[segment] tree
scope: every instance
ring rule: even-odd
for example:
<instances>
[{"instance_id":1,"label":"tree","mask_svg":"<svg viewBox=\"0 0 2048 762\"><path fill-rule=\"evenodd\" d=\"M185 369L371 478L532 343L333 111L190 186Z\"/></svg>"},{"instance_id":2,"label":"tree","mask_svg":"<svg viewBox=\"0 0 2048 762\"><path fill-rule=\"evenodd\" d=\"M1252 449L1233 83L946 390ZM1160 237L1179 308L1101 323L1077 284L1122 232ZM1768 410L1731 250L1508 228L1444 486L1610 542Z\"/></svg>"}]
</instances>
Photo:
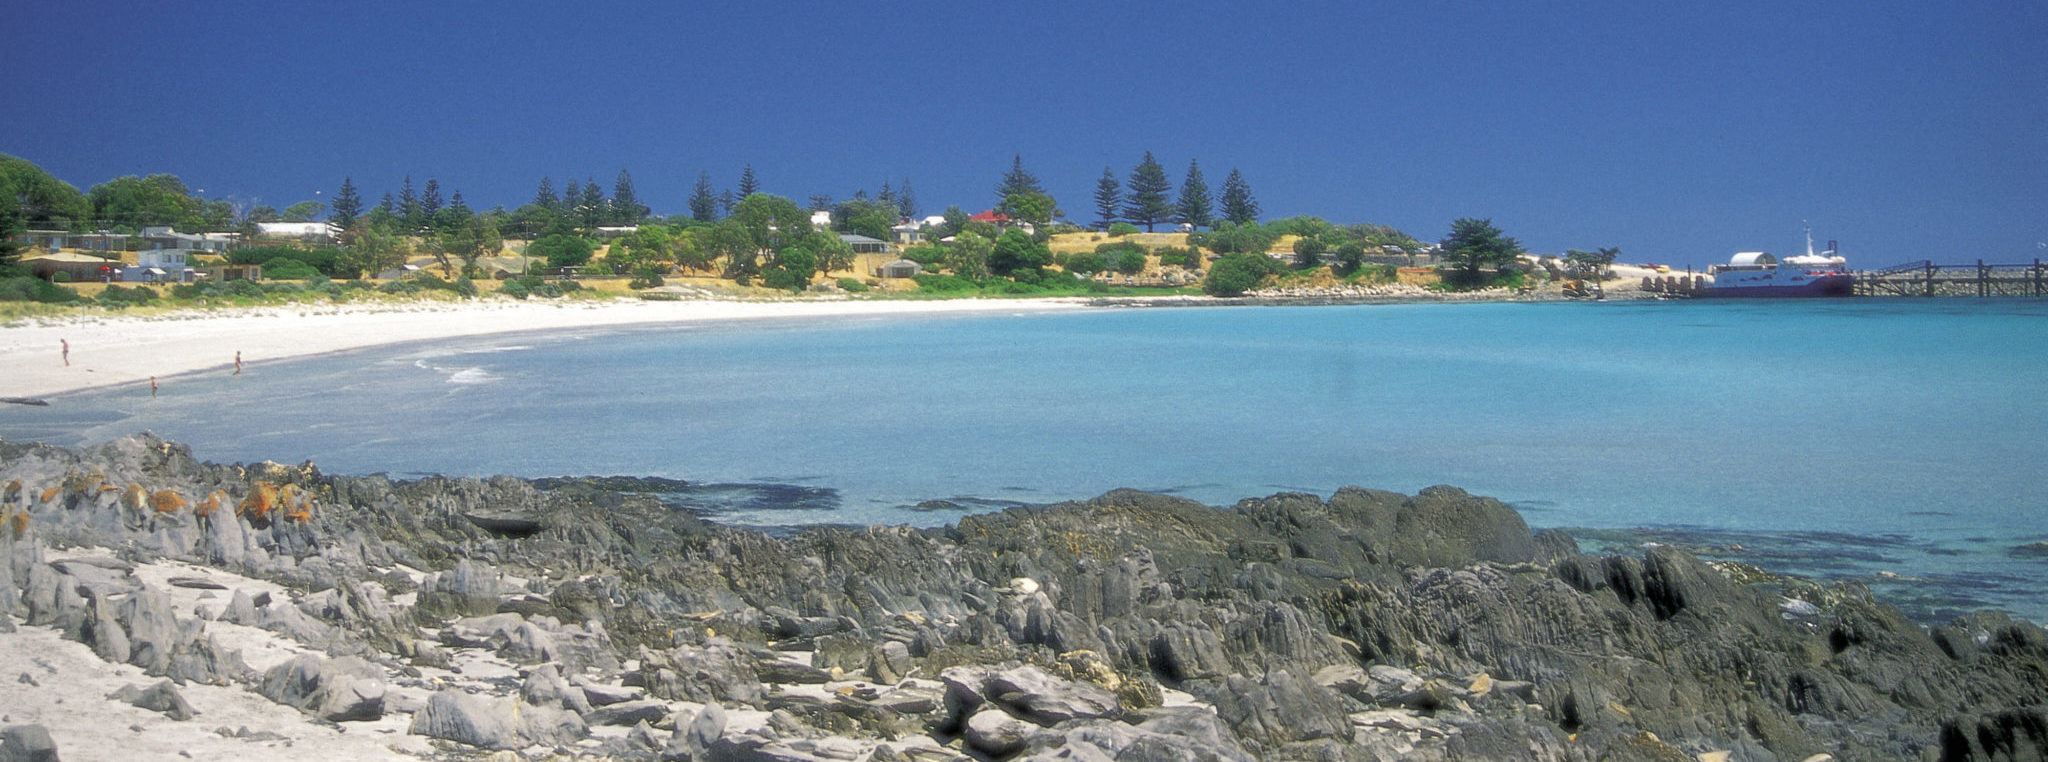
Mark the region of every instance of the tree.
<instances>
[{"instance_id":1,"label":"tree","mask_svg":"<svg viewBox=\"0 0 2048 762\"><path fill-rule=\"evenodd\" d=\"M601 190L594 181L587 178L582 187L581 197L576 206L581 226L589 230L593 230L602 225L609 216L608 203Z\"/></svg>"},{"instance_id":2,"label":"tree","mask_svg":"<svg viewBox=\"0 0 2048 762\"><path fill-rule=\"evenodd\" d=\"M1122 186L1115 176L1111 167L1106 165L1093 197L1098 215L1098 227L1105 230L1120 219L1119 213L1122 202Z\"/></svg>"},{"instance_id":3,"label":"tree","mask_svg":"<svg viewBox=\"0 0 2048 762\"><path fill-rule=\"evenodd\" d=\"M893 202L885 202L878 200L856 199L831 206L832 228L838 231L855 233L887 241L891 235L891 228L896 218L896 208Z\"/></svg>"},{"instance_id":4,"label":"tree","mask_svg":"<svg viewBox=\"0 0 2048 762\"><path fill-rule=\"evenodd\" d=\"M970 219L970 215L958 206L948 206L942 214L943 221L935 237L941 239L957 235L964 231Z\"/></svg>"},{"instance_id":5,"label":"tree","mask_svg":"<svg viewBox=\"0 0 2048 762\"><path fill-rule=\"evenodd\" d=\"M1056 199L1042 192L1025 192L1008 196L997 206L995 211L1008 217L1038 225L1045 225L1054 218L1064 214L1057 206Z\"/></svg>"},{"instance_id":6,"label":"tree","mask_svg":"<svg viewBox=\"0 0 2048 762\"><path fill-rule=\"evenodd\" d=\"M287 207L282 213L282 220L296 222L303 222L312 221L326 211L325 205L317 201L302 201Z\"/></svg>"},{"instance_id":7,"label":"tree","mask_svg":"<svg viewBox=\"0 0 2048 762\"><path fill-rule=\"evenodd\" d=\"M721 259L725 260L725 277L732 278L741 285L747 285L751 277L758 273L758 258L759 250L746 228L739 220L728 217L712 227L702 244L707 263Z\"/></svg>"},{"instance_id":8,"label":"tree","mask_svg":"<svg viewBox=\"0 0 2048 762\"><path fill-rule=\"evenodd\" d=\"M1574 249L1567 249L1566 259L1573 263L1581 273L1597 279L1620 255L1620 249L1612 247L1604 247L1591 252Z\"/></svg>"},{"instance_id":9,"label":"tree","mask_svg":"<svg viewBox=\"0 0 2048 762\"><path fill-rule=\"evenodd\" d=\"M1303 269L1312 268L1320 265L1320 255L1328 249L1326 242L1319 236L1310 235L1297 238L1293 245L1296 266Z\"/></svg>"},{"instance_id":10,"label":"tree","mask_svg":"<svg viewBox=\"0 0 2048 762\"><path fill-rule=\"evenodd\" d=\"M429 178L425 185L423 194L420 201L420 214L423 226L431 224L443 206L443 201L437 179Z\"/></svg>"},{"instance_id":11,"label":"tree","mask_svg":"<svg viewBox=\"0 0 2048 762\"><path fill-rule=\"evenodd\" d=\"M587 264L594 256L594 248L588 240L579 236L554 234L535 241L527 247L527 255L545 258L549 267L577 267Z\"/></svg>"},{"instance_id":12,"label":"tree","mask_svg":"<svg viewBox=\"0 0 2048 762\"><path fill-rule=\"evenodd\" d=\"M1234 167L1227 177L1223 187L1221 202L1221 211L1224 219L1242 226L1256 223L1260 210L1239 170Z\"/></svg>"},{"instance_id":13,"label":"tree","mask_svg":"<svg viewBox=\"0 0 2048 762\"><path fill-rule=\"evenodd\" d=\"M615 180L611 203L613 224L628 226L636 225L647 216L648 208L638 202L631 177L623 167Z\"/></svg>"},{"instance_id":14,"label":"tree","mask_svg":"<svg viewBox=\"0 0 2048 762\"><path fill-rule=\"evenodd\" d=\"M410 234L418 230L424 224L418 199L413 187L412 181L408 173L404 178L399 198L398 213L405 232Z\"/></svg>"},{"instance_id":15,"label":"tree","mask_svg":"<svg viewBox=\"0 0 2048 762\"><path fill-rule=\"evenodd\" d=\"M810 223L810 214L788 198L757 192L740 201L732 215L746 230L756 250L774 252L797 245L815 233Z\"/></svg>"},{"instance_id":16,"label":"tree","mask_svg":"<svg viewBox=\"0 0 2048 762\"><path fill-rule=\"evenodd\" d=\"M1452 284L1464 287L1476 287L1483 283L1483 270L1496 269L1512 264L1524 250L1516 240L1506 236L1487 219L1461 218L1453 221L1451 233L1439 243L1446 262L1453 266Z\"/></svg>"},{"instance_id":17,"label":"tree","mask_svg":"<svg viewBox=\"0 0 2048 762\"><path fill-rule=\"evenodd\" d=\"M993 275L1010 276L1020 271L1040 269L1051 262L1050 251L1045 245L1034 241L1030 235L1017 228L1011 228L1000 235L993 244L987 260L987 269Z\"/></svg>"},{"instance_id":18,"label":"tree","mask_svg":"<svg viewBox=\"0 0 2048 762\"><path fill-rule=\"evenodd\" d=\"M29 229L82 229L92 213L92 203L73 186L59 180L32 162L0 153L0 275L8 274L21 246L13 238Z\"/></svg>"},{"instance_id":19,"label":"tree","mask_svg":"<svg viewBox=\"0 0 2048 762\"><path fill-rule=\"evenodd\" d=\"M1195 228L1209 227L1213 222L1212 214L1213 206L1209 190L1199 168L1198 161L1192 160L1180 190L1180 196L1176 207L1176 220Z\"/></svg>"},{"instance_id":20,"label":"tree","mask_svg":"<svg viewBox=\"0 0 2048 762\"><path fill-rule=\"evenodd\" d=\"M339 272L357 275L373 275L404 263L406 250L400 236L378 229L366 219L359 221L355 227L344 233L345 244L336 264Z\"/></svg>"},{"instance_id":21,"label":"tree","mask_svg":"<svg viewBox=\"0 0 2048 762\"><path fill-rule=\"evenodd\" d=\"M972 232L962 232L955 237L955 241L948 249L944 261L947 268L955 275L972 280L977 280L987 277L989 273L988 265L993 246L989 240Z\"/></svg>"},{"instance_id":22,"label":"tree","mask_svg":"<svg viewBox=\"0 0 2048 762\"><path fill-rule=\"evenodd\" d=\"M539 182L535 197L532 204L545 209L553 210L558 208L561 202L555 191L551 178L543 177Z\"/></svg>"},{"instance_id":23,"label":"tree","mask_svg":"<svg viewBox=\"0 0 2048 762\"><path fill-rule=\"evenodd\" d=\"M282 219L277 209L267 205L258 205L248 210L244 216L244 223L257 223L276 222Z\"/></svg>"},{"instance_id":24,"label":"tree","mask_svg":"<svg viewBox=\"0 0 2048 762\"><path fill-rule=\"evenodd\" d=\"M1021 154L1014 155L1012 168L1005 174L997 189L996 196L999 204L1011 196L1034 193L1043 195L1045 191L1037 178L1025 169L1021 161Z\"/></svg>"},{"instance_id":25,"label":"tree","mask_svg":"<svg viewBox=\"0 0 2048 762\"><path fill-rule=\"evenodd\" d=\"M1236 253L1224 255L1213 264L1201 287L1209 295L1221 297L1236 297L1258 288L1267 276L1278 273L1278 265L1271 258L1259 253Z\"/></svg>"},{"instance_id":26,"label":"tree","mask_svg":"<svg viewBox=\"0 0 2048 762\"><path fill-rule=\"evenodd\" d=\"M1164 170L1151 153L1147 150L1141 162L1134 170L1128 183L1129 193L1125 202L1124 219L1132 223L1144 225L1149 233L1153 231L1156 224L1169 221L1173 210L1169 198L1171 186Z\"/></svg>"},{"instance_id":27,"label":"tree","mask_svg":"<svg viewBox=\"0 0 2048 762\"><path fill-rule=\"evenodd\" d=\"M896 198L899 216L904 219L915 219L918 215L919 210L914 191L908 178L904 178L897 191Z\"/></svg>"},{"instance_id":28,"label":"tree","mask_svg":"<svg viewBox=\"0 0 2048 762\"><path fill-rule=\"evenodd\" d=\"M151 226L176 225L197 206L185 185L174 175L158 174L145 177L123 176L92 187L86 195L91 204L93 217L119 229L134 230Z\"/></svg>"},{"instance_id":29,"label":"tree","mask_svg":"<svg viewBox=\"0 0 2048 762\"><path fill-rule=\"evenodd\" d=\"M334 199L330 212L329 220L342 230L350 229L363 211L361 200L351 178L346 176Z\"/></svg>"},{"instance_id":30,"label":"tree","mask_svg":"<svg viewBox=\"0 0 2048 762\"><path fill-rule=\"evenodd\" d=\"M698 222L710 223L718 220L718 201L712 187L708 172L701 172L689 202L691 217Z\"/></svg>"},{"instance_id":31,"label":"tree","mask_svg":"<svg viewBox=\"0 0 2048 762\"><path fill-rule=\"evenodd\" d=\"M747 197L760 192L759 184L751 164L746 164L744 168L737 190L737 196L743 200Z\"/></svg>"},{"instance_id":32,"label":"tree","mask_svg":"<svg viewBox=\"0 0 2048 762\"><path fill-rule=\"evenodd\" d=\"M572 178L567 181L562 198L557 208L574 223L580 219L577 209L582 202L583 190L579 182Z\"/></svg>"}]
</instances>

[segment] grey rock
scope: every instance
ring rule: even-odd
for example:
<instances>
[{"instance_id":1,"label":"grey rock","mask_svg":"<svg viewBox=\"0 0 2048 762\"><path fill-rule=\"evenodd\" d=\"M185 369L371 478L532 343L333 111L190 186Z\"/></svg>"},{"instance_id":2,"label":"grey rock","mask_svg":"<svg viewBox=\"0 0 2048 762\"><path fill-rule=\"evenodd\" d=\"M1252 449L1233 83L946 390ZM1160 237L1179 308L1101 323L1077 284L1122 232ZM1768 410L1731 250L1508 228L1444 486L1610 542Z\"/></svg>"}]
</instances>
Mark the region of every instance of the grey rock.
<instances>
[{"instance_id":1,"label":"grey rock","mask_svg":"<svg viewBox=\"0 0 2048 762\"><path fill-rule=\"evenodd\" d=\"M132 594L119 605L118 614L129 642L130 653L127 662L144 669L147 674L157 675L168 674L175 654L182 649L183 636L168 596L152 588L144 588Z\"/></svg>"},{"instance_id":2,"label":"grey rock","mask_svg":"<svg viewBox=\"0 0 2048 762\"><path fill-rule=\"evenodd\" d=\"M1017 717L1042 725L1051 725L1073 719L1114 718L1122 713L1116 694L1091 684L1059 679L1032 665L998 672L987 683L987 693Z\"/></svg>"},{"instance_id":3,"label":"grey rock","mask_svg":"<svg viewBox=\"0 0 2048 762\"><path fill-rule=\"evenodd\" d=\"M616 686L593 683L579 683L578 687L590 706L602 706L645 698L646 693L643 689L621 686Z\"/></svg>"},{"instance_id":4,"label":"grey rock","mask_svg":"<svg viewBox=\"0 0 2048 762\"><path fill-rule=\"evenodd\" d=\"M247 626L255 626L260 622L256 607L251 596L245 589L236 588L229 604L220 616L220 621Z\"/></svg>"},{"instance_id":5,"label":"grey rock","mask_svg":"<svg viewBox=\"0 0 2048 762\"><path fill-rule=\"evenodd\" d=\"M162 713L174 720L183 721L192 719L197 714L171 681L165 680L146 688L133 685L127 686L108 697L112 699L125 702L133 706Z\"/></svg>"},{"instance_id":6,"label":"grey rock","mask_svg":"<svg viewBox=\"0 0 2048 762\"><path fill-rule=\"evenodd\" d=\"M328 721L336 722L373 720L383 716L386 689L376 668L356 657L342 657L330 660L311 654L303 654L268 670L257 688L260 695Z\"/></svg>"},{"instance_id":7,"label":"grey rock","mask_svg":"<svg viewBox=\"0 0 2048 762\"><path fill-rule=\"evenodd\" d=\"M909 676L913 666L910 650L907 644L894 641L888 641L875 648L872 653L868 666L869 674L876 682L893 684Z\"/></svg>"},{"instance_id":8,"label":"grey rock","mask_svg":"<svg viewBox=\"0 0 2048 762\"><path fill-rule=\"evenodd\" d=\"M1012 716L1000 708L991 705L985 706L968 717L961 735L971 747L984 753L998 757L1014 753L1022 749L1028 739L1039 732L1039 727Z\"/></svg>"},{"instance_id":9,"label":"grey rock","mask_svg":"<svg viewBox=\"0 0 2048 762\"><path fill-rule=\"evenodd\" d=\"M583 715L583 719L590 725L630 726L642 722L656 722L668 716L669 708L667 702L656 699L644 699L611 704L593 709Z\"/></svg>"},{"instance_id":10,"label":"grey rock","mask_svg":"<svg viewBox=\"0 0 2048 762\"><path fill-rule=\"evenodd\" d=\"M1348 738L1351 732L1349 719L1343 712L1341 699L1333 692L1288 670L1275 670L1256 680L1239 675L1226 677L1219 689L1207 696L1215 705L1218 716L1230 726L1238 737L1269 745L1276 745L1321 739Z\"/></svg>"},{"instance_id":11,"label":"grey rock","mask_svg":"<svg viewBox=\"0 0 2048 762\"><path fill-rule=\"evenodd\" d=\"M700 711L686 721L679 717L671 737L663 749L662 756L663 760L694 760L703 758L707 753L722 737L726 728L727 716L719 703L709 703Z\"/></svg>"},{"instance_id":12,"label":"grey rock","mask_svg":"<svg viewBox=\"0 0 2048 762\"><path fill-rule=\"evenodd\" d=\"M780 659L761 659L755 666L756 672L762 682L774 684L823 684L831 680L830 672L812 666Z\"/></svg>"},{"instance_id":13,"label":"grey rock","mask_svg":"<svg viewBox=\"0 0 2048 762\"><path fill-rule=\"evenodd\" d=\"M430 698L425 708L414 714L408 733L447 740L486 749L518 749L520 738L518 724L515 718L514 702L483 699L452 688L439 691Z\"/></svg>"},{"instance_id":14,"label":"grey rock","mask_svg":"<svg viewBox=\"0 0 2048 762\"><path fill-rule=\"evenodd\" d=\"M0 762L59 762L58 748L47 730L39 724L8 726L0 729Z\"/></svg>"},{"instance_id":15,"label":"grey rock","mask_svg":"<svg viewBox=\"0 0 2048 762\"><path fill-rule=\"evenodd\" d=\"M47 625L55 622L58 615L59 573L47 564L36 564L29 567L22 603L27 607L27 623L31 625Z\"/></svg>"},{"instance_id":16,"label":"grey rock","mask_svg":"<svg viewBox=\"0 0 2048 762\"><path fill-rule=\"evenodd\" d=\"M552 664L544 664L530 671L526 676L521 689L521 699L531 705L561 708L583 715L591 711L592 705L587 699L584 691L574 687L562 678L558 668Z\"/></svg>"}]
</instances>

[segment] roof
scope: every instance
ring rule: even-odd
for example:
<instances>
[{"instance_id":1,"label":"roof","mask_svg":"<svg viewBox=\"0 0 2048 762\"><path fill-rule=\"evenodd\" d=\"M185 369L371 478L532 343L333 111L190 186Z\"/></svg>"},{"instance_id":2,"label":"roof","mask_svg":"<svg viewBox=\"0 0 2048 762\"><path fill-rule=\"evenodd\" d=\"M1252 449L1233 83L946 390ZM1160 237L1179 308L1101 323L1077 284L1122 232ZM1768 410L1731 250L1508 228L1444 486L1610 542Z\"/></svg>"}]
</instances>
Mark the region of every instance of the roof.
<instances>
[{"instance_id":1,"label":"roof","mask_svg":"<svg viewBox=\"0 0 2048 762\"><path fill-rule=\"evenodd\" d=\"M81 264L118 264L119 260L109 259L90 255L64 252L53 253L20 258L23 263L38 261Z\"/></svg>"},{"instance_id":2,"label":"roof","mask_svg":"<svg viewBox=\"0 0 2048 762\"><path fill-rule=\"evenodd\" d=\"M842 233L837 236L841 241L850 244L872 243L877 244L884 244L887 242L878 239L859 234L849 233Z\"/></svg>"},{"instance_id":3,"label":"roof","mask_svg":"<svg viewBox=\"0 0 2048 762\"><path fill-rule=\"evenodd\" d=\"M339 229L330 222L312 221L303 222L267 222L257 223L257 228L261 234L270 235L334 235Z\"/></svg>"},{"instance_id":4,"label":"roof","mask_svg":"<svg viewBox=\"0 0 2048 762\"><path fill-rule=\"evenodd\" d=\"M1012 218L996 212L992 210L988 210L970 216L969 221L988 222L1007 222Z\"/></svg>"},{"instance_id":5,"label":"roof","mask_svg":"<svg viewBox=\"0 0 2048 762\"><path fill-rule=\"evenodd\" d=\"M1778 262L1773 255L1762 252L1742 252L1735 255L1731 260L1731 265L1738 266L1767 266L1774 265Z\"/></svg>"}]
</instances>

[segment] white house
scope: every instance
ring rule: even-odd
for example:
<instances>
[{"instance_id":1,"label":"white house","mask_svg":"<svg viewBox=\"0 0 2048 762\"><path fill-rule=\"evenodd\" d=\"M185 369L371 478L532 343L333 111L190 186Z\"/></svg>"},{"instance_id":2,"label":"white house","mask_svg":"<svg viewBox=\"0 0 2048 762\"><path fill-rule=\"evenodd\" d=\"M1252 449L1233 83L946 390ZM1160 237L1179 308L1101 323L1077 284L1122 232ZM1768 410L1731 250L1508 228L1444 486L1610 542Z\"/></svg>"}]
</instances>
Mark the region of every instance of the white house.
<instances>
[{"instance_id":1,"label":"white house","mask_svg":"<svg viewBox=\"0 0 2048 762\"><path fill-rule=\"evenodd\" d=\"M321 241L335 239L341 232L339 227L330 222L320 221L307 221L305 222L262 222L256 224L259 236L266 238L295 238L310 241Z\"/></svg>"},{"instance_id":2,"label":"white house","mask_svg":"<svg viewBox=\"0 0 2048 762\"><path fill-rule=\"evenodd\" d=\"M829 230L832 224L832 220L830 211L812 211L810 217L810 221L815 229L824 230Z\"/></svg>"}]
</instances>

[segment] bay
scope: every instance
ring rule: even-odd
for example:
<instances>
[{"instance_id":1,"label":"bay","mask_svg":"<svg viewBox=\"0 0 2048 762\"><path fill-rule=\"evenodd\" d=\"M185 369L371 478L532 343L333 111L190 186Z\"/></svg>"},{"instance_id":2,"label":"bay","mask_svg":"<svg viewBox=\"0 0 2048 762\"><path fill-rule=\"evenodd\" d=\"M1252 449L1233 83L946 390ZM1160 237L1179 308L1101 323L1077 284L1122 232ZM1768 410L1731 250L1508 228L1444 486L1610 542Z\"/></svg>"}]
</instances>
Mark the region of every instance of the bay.
<instances>
[{"instance_id":1,"label":"bay","mask_svg":"<svg viewBox=\"0 0 2048 762\"><path fill-rule=\"evenodd\" d=\"M166 379L158 399L134 386L59 396L48 409L8 410L0 436L85 445L147 428L216 461L313 461L328 472L529 476L604 474L663 476L701 485L664 498L727 522L774 527L815 523L947 523L966 511L1091 497L1121 486L1170 493L1217 505L1286 490L1327 494L1346 484L1408 492L1443 483L1510 501L1536 527L1570 527L1591 547L1670 542L1788 572L1870 584L1926 618L1987 604L2048 620L2048 599L2036 587L2048 562L2014 550L2048 538L2048 485L2040 477L2048 426L2048 304L2033 300L1845 300L1108 309L1046 314L905 317L658 326L403 345Z\"/></svg>"}]
</instances>

